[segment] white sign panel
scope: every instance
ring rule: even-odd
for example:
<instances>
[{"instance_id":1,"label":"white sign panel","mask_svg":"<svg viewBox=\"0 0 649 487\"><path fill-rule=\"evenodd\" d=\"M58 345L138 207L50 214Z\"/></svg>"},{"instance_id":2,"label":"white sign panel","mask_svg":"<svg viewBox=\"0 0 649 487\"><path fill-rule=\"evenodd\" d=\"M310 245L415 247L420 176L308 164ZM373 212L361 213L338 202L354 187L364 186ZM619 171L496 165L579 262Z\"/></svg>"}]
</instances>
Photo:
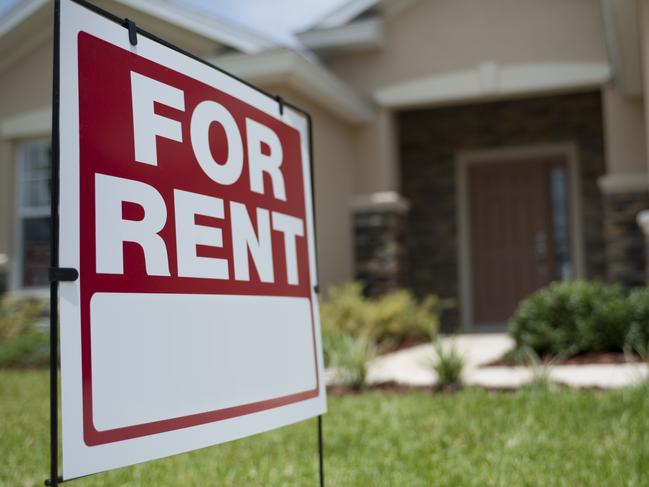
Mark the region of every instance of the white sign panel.
<instances>
[{"instance_id":1,"label":"white sign panel","mask_svg":"<svg viewBox=\"0 0 649 487\"><path fill-rule=\"evenodd\" d=\"M60 156L60 213L59 266L79 269L79 280L59 283L61 333L63 477L68 479L215 444L269 430L324 413L326 404L320 336L307 117L288 106L280 113L278 102L228 75L139 34L136 46L130 44L126 28L70 0L60 1Z\"/></svg>"}]
</instances>

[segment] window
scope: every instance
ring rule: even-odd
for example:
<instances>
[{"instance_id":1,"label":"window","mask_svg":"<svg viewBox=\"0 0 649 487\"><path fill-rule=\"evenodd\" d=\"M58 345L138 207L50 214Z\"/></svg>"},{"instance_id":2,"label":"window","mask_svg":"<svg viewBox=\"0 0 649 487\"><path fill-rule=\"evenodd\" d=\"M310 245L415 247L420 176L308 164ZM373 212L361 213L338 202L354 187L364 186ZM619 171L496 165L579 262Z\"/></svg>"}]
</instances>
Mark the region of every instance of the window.
<instances>
[{"instance_id":1,"label":"window","mask_svg":"<svg viewBox=\"0 0 649 487\"><path fill-rule=\"evenodd\" d=\"M51 179L51 153L49 141L45 140L24 142L18 148L17 185L17 261L16 284L19 289L46 287L48 283L48 269L50 261L50 201Z\"/></svg>"},{"instance_id":2,"label":"window","mask_svg":"<svg viewBox=\"0 0 649 487\"><path fill-rule=\"evenodd\" d=\"M569 279L573 277L570 248L570 243L568 189L568 176L566 166L556 165L551 167L550 172L550 186L554 250L555 254L554 258L555 264L554 275L555 279Z\"/></svg>"}]
</instances>

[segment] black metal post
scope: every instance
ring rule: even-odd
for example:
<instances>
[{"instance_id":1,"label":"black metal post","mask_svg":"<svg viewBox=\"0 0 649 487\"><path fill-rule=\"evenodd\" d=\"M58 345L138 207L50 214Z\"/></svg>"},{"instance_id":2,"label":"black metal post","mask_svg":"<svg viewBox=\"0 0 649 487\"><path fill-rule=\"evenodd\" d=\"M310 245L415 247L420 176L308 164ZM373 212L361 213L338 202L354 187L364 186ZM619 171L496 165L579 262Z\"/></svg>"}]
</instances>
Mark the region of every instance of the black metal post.
<instances>
[{"instance_id":1,"label":"black metal post","mask_svg":"<svg viewBox=\"0 0 649 487\"><path fill-rule=\"evenodd\" d=\"M58 469L58 325L57 321L58 307L56 303L57 297L57 282L51 282L50 285L50 382L50 480L45 484L57 487L59 482Z\"/></svg>"},{"instance_id":2,"label":"black metal post","mask_svg":"<svg viewBox=\"0 0 649 487\"><path fill-rule=\"evenodd\" d=\"M324 457L323 442L322 419L322 415L318 415L317 419L318 435L319 464L319 477L320 487L324 487Z\"/></svg>"},{"instance_id":3,"label":"black metal post","mask_svg":"<svg viewBox=\"0 0 649 487\"><path fill-rule=\"evenodd\" d=\"M50 261L52 270L58 268L58 238L59 228L58 215L59 193L59 79L60 5L59 0L54 0L53 78L52 108L51 171L51 222ZM57 279L51 279L50 284L50 476L48 484L55 487L59 485L58 462L58 357L58 283Z\"/></svg>"},{"instance_id":4,"label":"black metal post","mask_svg":"<svg viewBox=\"0 0 649 487\"><path fill-rule=\"evenodd\" d=\"M312 201L312 213L314 228L314 245L316 249L316 257L317 255L316 223L315 186L315 169L314 156L313 133L313 122L309 113L296 107L292 107L304 114L307 120L309 147L310 175L310 181ZM320 487L324 487L324 449L323 440L322 415L318 415L317 419L318 441L319 476L319 483ZM315 286L314 291L319 295L319 281ZM317 257L316 259L316 267L317 265Z\"/></svg>"}]
</instances>

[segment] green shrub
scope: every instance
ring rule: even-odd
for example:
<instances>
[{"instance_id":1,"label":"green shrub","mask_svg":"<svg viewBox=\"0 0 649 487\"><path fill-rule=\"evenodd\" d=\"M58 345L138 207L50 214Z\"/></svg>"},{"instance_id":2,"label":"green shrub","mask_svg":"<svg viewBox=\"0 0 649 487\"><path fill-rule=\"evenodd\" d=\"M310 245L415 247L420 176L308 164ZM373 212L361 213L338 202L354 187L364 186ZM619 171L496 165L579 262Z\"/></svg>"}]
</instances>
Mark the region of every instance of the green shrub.
<instances>
[{"instance_id":1,"label":"green shrub","mask_svg":"<svg viewBox=\"0 0 649 487\"><path fill-rule=\"evenodd\" d=\"M46 306L43 301L34 299L19 299L5 298L0 301L0 367L31 367L44 366L49 363L49 334L46 330L38 328L36 322L45 310Z\"/></svg>"},{"instance_id":2,"label":"green shrub","mask_svg":"<svg viewBox=\"0 0 649 487\"><path fill-rule=\"evenodd\" d=\"M37 319L41 316L45 309L45 305L42 300L30 298L5 298L0 299L0 340L9 339L27 333L33 329Z\"/></svg>"},{"instance_id":3,"label":"green shrub","mask_svg":"<svg viewBox=\"0 0 649 487\"><path fill-rule=\"evenodd\" d=\"M460 354L454 344L450 344L443 346L440 340L435 340L434 347L436 353L436 357L433 361L432 366L437 375L436 387L443 390L446 390L460 387L462 384L462 375L465 365L464 357Z\"/></svg>"},{"instance_id":4,"label":"green shrub","mask_svg":"<svg viewBox=\"0 0 649 487\"><path fill-rule=\"evenodd\" d=\"M629 329L626 336L626 344L636 353L640 355L645 359L649 357L649 287L644 287L636 290L631 293L628 299L631 314L631 318Z\"/></svg>"},{"instance_id":5,"label":"green shrub","mask_svg":"<svg viewBox=\"0 0 649 487\"><path fill-rule=\"evenodd\" d=\"M321 302L321 315L322 327L325 332L348 334L356 337L363 336L369 337L379 344L388 341L399 343L408 338L425 338L439 329L439 314L445 303L432 294L419 301L408 290L400 290L375 298L368 298L363 295L362 283L353 282L329 289L329 298Z\"/></svg>"},{"instance_id":6,"label":"green shrub","mask_svg":"<svg viewBox=\"0 0 649 487\"><path fill-rule=\"evenodd\" d=\"M49 333L45 331L34 330L0 342L0 367L43 367L49 365Z\"/></svg>"},{"instance_id":7,"label":"green shrub","mask_svg":"<svg viewBox=\"0 0 649 487\"><path fill-rule=\"evenodd\" d=\"M529 347L541 356L556 356L569 357L588 352L618 351L623 349L628 332L631 312L630 306L620 286L598 282L576 281L556 282L545 288L538 290L521 302L510 323L510 334L514 338L517 348Z\"/></svg>"},{"instance_id":8,"label":"green shrub","mask_svg":"<svg viewBox=\"0 0 649 487\"><path fill-rule=\"evenodd\" d=\"M366 384L367 368L369 362L375 355L375 346L371 339L365 336L354 336L347 334L338 334L336 335L330 335L329 348L328 352L329 364L334 370L336 383L350 387L356 390L360 390Z\"/></svg>"},{"instance_id":9,"label":"green shrub","mask_svg":"<svg viewBox=\"0 0 649 487\"><path fill-rule=\"evenodd\" d=\"M370 319L369 315L370 311L362 291L362 284L355 282L339 285L328 289L328 299L324 300L320 303L320 315L323 332L336 333L347 333L357 335L365 333L367 329L367 324Z\"/></svg>"}]
</instances>

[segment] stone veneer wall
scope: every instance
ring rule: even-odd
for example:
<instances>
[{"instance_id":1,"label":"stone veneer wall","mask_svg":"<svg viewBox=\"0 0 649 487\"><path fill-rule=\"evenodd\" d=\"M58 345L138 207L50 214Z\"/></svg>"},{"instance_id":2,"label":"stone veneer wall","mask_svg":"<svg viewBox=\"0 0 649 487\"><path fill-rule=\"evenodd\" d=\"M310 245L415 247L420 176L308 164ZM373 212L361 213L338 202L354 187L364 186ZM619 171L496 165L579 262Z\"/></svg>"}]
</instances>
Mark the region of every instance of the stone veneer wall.
<instances>
[{"instance_id":1,"label":"stone veneer wall","mask_svg":"<svg viewBox=\"0 0 649 487\"><path fill-rule=\"evenodd\" d=\"M353 218L354 234L355 278L364 283L364 293L369 296L376 296L397 289L403 285L406 273L405 216L408 209L371 207L355 209Z\"/></svg>"},{"instance_id":2,"label":"stone veneer wall","mask_svg":"<svg viewBox=\"0 0 649 487\"><path fill-rule=\"evenodd\" d=\"M604 232L606 243L607 279L612 282L618 282L627 288L631 288L644 285L646 277L646 248L645 236L637 221L637 215L643 210L649 208L649 191L627 191L629 192L604 194Z\"/></svg>"},{"instance_id":3,"label":"stone veneer wall","mask_svg":"<svg viewBox=\"0 0 649 487\"><path fill-rule=\"evenodd\" d=\"M402 186L402 194L412 204L407 219L406 236L409 271L406 282L417 294L436 293L443 297L458 300L458 238L456 198L455 162L457 153L468 150L481 150L562 142L577 143L580 168L582 213L587 277L604 277L606 272L603 233L603 217L602 198L596 181L605 171L601 93L597 92L550 96L449 107L422 109L401 112L398 116ZM455 309L445 316L446 325L455 326L458 322L459 302Z\"/></svg>"}]
</instances>

